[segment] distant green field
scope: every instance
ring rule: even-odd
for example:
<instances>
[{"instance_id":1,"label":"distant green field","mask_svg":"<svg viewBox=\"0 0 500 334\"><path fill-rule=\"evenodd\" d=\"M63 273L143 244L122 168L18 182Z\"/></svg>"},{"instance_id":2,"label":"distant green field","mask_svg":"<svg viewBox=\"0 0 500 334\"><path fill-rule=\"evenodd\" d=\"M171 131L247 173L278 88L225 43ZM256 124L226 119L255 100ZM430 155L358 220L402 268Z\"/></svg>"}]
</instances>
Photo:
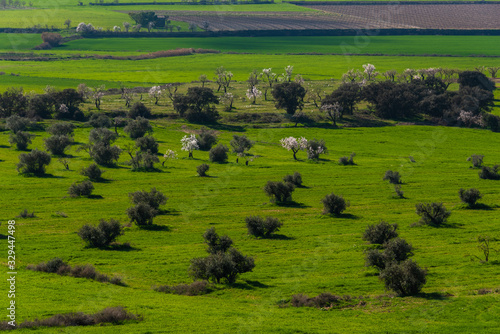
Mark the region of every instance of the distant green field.
<instances>
[{"instance_id":1,"label":"distant green field","mask_svg":"<svg viewBox=\"0 0 500 334\"><path fill-rule=\"evenodd\" d=\"M14 34L0 33L0 50L13 51L22 51L31 49L42 42L40 34Z\"/></svg>"},{"instance_id":2,"label":"distant green field","mask_svg":"<svg viewBox=\"0 0 500 334\"><path fill-rule=\"evenodd\" d=\"M60 48L66 50L79 50L120 51L132 50L151 51L165 50L179 48L194 48L215 49L224 52L235 52L265 54L303 53L352 53L357 54L418 55L431 54L464 56L477 55L493 55L500 56L500 36L374 36L363 38L352 36L337 37L327 36L325 37L241 37L195 38L128 38L86 39L71 41Z\"/></svg>"},{"instance_id":3,"label":"distant green field","mask_svg":"<svg viewBox=\"0 0 500 334\"><path fill-rule=\"evenodd\" d=\"M215 69L221 65L233 72L235 80L242 81L247 79L250 72L255 69L259 70L270 67L277 73L282 73L287 65L294 65L294 73L303 75L306 80L317 80L340 79L342 74L352 68L361 69L363 64L372 63L381 72L391 69L401 71L407 68L445 67L466 69L473 68L478 65L491 66L497 66L499 60L488 58L448 57L407 57L343 56L269 55L204 54L199 55L143 60L69 60L46 62L24 61L2 61L2 71L36 79L41 88L45 87L44 79L49 85L61 78L84 82L90 81L114 84L120 81L130 85L141 83L145 85L173 82L190 82L198 79L201 74L207 74L210 80ZM0 89L5 90L11 83L10 76L4 75L0 77Z\"/></svg>"}]
</instances>

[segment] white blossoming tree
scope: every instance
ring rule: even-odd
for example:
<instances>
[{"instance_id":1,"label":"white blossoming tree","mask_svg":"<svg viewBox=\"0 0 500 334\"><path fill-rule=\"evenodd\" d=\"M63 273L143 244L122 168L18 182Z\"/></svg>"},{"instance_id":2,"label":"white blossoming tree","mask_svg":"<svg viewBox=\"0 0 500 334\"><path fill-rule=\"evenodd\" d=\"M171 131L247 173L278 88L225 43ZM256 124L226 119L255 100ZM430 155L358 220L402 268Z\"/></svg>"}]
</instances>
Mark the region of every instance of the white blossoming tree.
<instances>
[{"instance_id":1,"label":"white blossoming tree","mask_svg":"<svg viewBox=\"0 0 500 334\"><path fill-rule=\"evenodd\" d=\"M375 78L379 73L375 71L376 69L374 65L370 64L364 64L366 65L362 65L367 80L369 81Z\"/></svg>"},{"instance_id":2,"label":"white blossoming tree","mask_svg":"<svg viewBox=\"0 0 500 334\"><path fill-rule=\"evenodd\" d=\"M289 151L291 150L293 152L293 156L295 160L297 160L296 155L297 152L301 150L305 150L307 147L307 141L308 140L303 137L299 138L292 137L288 137L280 140L281 146Z\"/></svg>"},{"instance_id":3,"label":"white blossoming tree","mask_svg":"<svg viewBox=\"0 0 500 334\"><path fill-rule=\"evenodd\" d=\"M193 156L192 152L199 149L199 146L198 141L195 135L193 134L189 136L184 136L181 140L182 146L181 150L190 152L189 153L189 158L192 158Z\"/></svg>"},{"instance_id":4,"label":"white blossoming tree","mask_svg":"<svg viewBox=\"0 0 500 334\"><path fill-rule=\"evenodd\" d=\"M266 84L264 90L264 97L267 102L267 94L268 90L273 88L273 84L278 82L278 76L277 74L272 72L272 68L266 68L268 69L263 69L261 74L259 76L262 80Z\"/></svg>"},{"instance_id":5,"label":"white blossoming tree","mask_svg":"<svg viewBox=\"0 0 500 334\"><path fill-rule=\"evenodd\" d=\"M167 149L166 152L163 157L164 157L165 160L162 162L162 166L164 166L165 162L172 160L177 159L177 153L174 151L170 149Z\"/></svg>"},{"instance_id":6,"label":"white blossoming tree","mask_svg":"<svg viewBox=\"0 0 500 334\"><path fill-rule=\"evenodd\" d=\"M164 91L165 90L162 90L160 86L152 86L148 93L151 99L155 101L155 105L158 105L158 103L161 98Z\"/></svg>"},{"instance_id":7,"label":"white blossoming tree","mask_svg":"<svg viewBox=\"0 0 500 334\"><path fill-rule=\"evenodd\" d=\"M323 110L328 118L333 121L333 126L336 126L336 122L338 118L339 120L342 114L342 106L337 102L336 102L332 104L325 104L321 106L321 110Z\"/></svg>"},{"instance_id":8,"label":"white blossoming tree","mask_svg":"<svg viewBox=\"0 0 500 334\"><path fill-rule=\"evenodd\" d=\"M247 90L246 95L248 99L253 99L252 104L254 104L256 103L256 99L261 97L262 96L262 92L257 89L257 87L253 86L252 88Z\"/></svg>"}]
</instances>

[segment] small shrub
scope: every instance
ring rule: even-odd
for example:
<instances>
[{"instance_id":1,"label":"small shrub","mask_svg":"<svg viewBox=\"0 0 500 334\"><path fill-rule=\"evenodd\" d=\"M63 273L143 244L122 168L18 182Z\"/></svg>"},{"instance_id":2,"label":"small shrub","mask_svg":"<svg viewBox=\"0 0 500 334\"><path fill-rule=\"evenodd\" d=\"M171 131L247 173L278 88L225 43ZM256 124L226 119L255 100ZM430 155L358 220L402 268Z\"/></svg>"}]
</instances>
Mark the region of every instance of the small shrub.
<instances>
[{"instance_id":1,"label":"small shrub","mask_svg":"<svg viewBox=\"0 0 500 334\"><path fill-rule=\"evenodd\" d=\"M322 154L327 153L327 148L325 144L324 140L319 140L313 139L307 141L307 151L308 159L312 160L316 160L319 159L319 155Z\"/></svg>"},{"instance_id":2,"label":"small shrub","mask_svg":"<svg viewBox=\"0 0 500 334\"><path fill-rule=\"evenodd\" d=\"M294 307L308 307L325 308L329 308L342 302L351 301L350 296L346 296L342 297L334 295L328 292L324 292L326 293L322 293L315 297L309 297L303 294L299 294L293 295L290 304Z\"/></svg>"},{"instance_id":3,"label":"small shrub","mask_svg":"<svg viewBox=\"0 0 500 334\"><path fill-rule=\"evenodd\" d=\"M138 191L129 193L129 197L132 203L137 205L138 204L144 203L148 205L155 210L159 209L160 205L165 205L168 199L163 193L159 191L154 187L148 192L144 191Z\"/></svg>"},{"instance_id":4,"label":"small shrub","mask_svg":"<svg viewBox=\"0 0 500 334\"><path fill-rule=\"evenodd\" d=\"M19 132L19 131L23 131L27 129L30 126L31 122L26 118L21 117L17 115L13 115L9 117L6 120L5 128L10 130L15 134Z\"/></svg>"},{"instance_id":5,"label":"small shrub","mask_svg":"<svg viewBox=\"0 0 500 334\"><path fill-rule=\"evenodd\" d=\"M50 126L47 130L47 132L54 136L73 136L73 132L75 127L73 124L65 122L58 122L60 123L55 123Z\"/></svg>"},{"instance_id":6,"label":"small shrub","mask_svg":"<svg viewBox=\"0 0 500 334\"><path fill-rule=\"evenodd\" d=\"M159 159L157 155L153 154L148 150L149 151L142 152L140 151L136 152L136 155L132 157L131 161L129 162L132 166L132 171L152 171L156 170L154 166L155 163L159 163Z\"/></svg>"},{"instance_id":7,"label":"small shrub","mask_svg":"<svg viewBox=\"0 0 500 334\"><path fill-rule=\"evenodd\" d=\"M333 214L338 216L339 215L350 205L348 201L345 200L342 196L336 195L333 193L330 194L325 196L321 201L324 205L323 214Z\"/></svg>"},{"instance_id":8,"label":"small shrub","mask_svg":"<svg viewBox=\"0 0 500 334\"><path fill-rule=\"evenodd\" d=\"M354 153L355 152L351 153L350 157L344 156L340 158L339 159L338 163L341 165L355 165L353 158L354 158L356 154Z\"/></svg>"},{"instance_id":9,"label":"small shrub","mask_svg":"<svg viewBox=\"0 0 500 334\"><path fill-rule=\"evenodd\" d=\"M86 242L89 247L97 247L97 248L109 246L113 242L121 235L123 235L123 228L121 224L117 221L112 219L108 221L102 219L99 224L96 226L85 224L78 232L79 237Z\"/></svg>"},{"instance_id":10,"label":"small shrub","mask_svg":"<svg viewBox=\"0 0 500 334\"><path fill-rule=\"evenodd\" d=\"M383 179L383 180L387 180L392 184L400 184L401 182L401 177L399 173L400 172L395 171L387 170Z\"/></svg>"},{"instance_id":11,"label":"small shrub","mask_svg":"<svg viewBox=\"0 0 500 334\"><path fill-rule=\"evenodd\" d=\"M208 175L206 173L209 169L209 165L207 164L202 164L197 167L197 172L200 177L204 177Z\"/></svg>"},{"instance_id":12,"label":"small shrub","mask_svg":"<svg viewBox=\"0 0 500 334\"><path fill-rule=\"evenodd\" d=\"M279 231L279 230L283 224L276 218L270 217L263 218L258 216L250 216L245 218L245 221L249 234L258 237L264 237L262 238L270 237L272 233Z\"/></svg>"},{"instance_id":13,"label":"small shrub","mask_svg":"<svg viewBox=\"0 0 500 334\"><path fill-rule=\"evenodd\" d=\"M52 136L44 139L45 145L46 150L51 152L54 155L64 155L65 149L73 143L73 141L70 136L64 135L54 135Z\"/></svg>"},{"instance_id":14,"label":"small shrub","mask_svg":"<svg viewBox=\"0 0 500 334\"><path fill-rule=\"evenodd\" d=\"M371 249L365 252L365 266L369 267L373 266L379 270L383 270L386 266L386 260L383 253L378 250L372 249Z\"/></svg>"},{"instance_id":15,"label":"small shrub","mask_svg":"<svg viewBox=\"0 0 500 334\"><path fill-rule=\"evenodd\" d=\"M93 163L90 166L81 170L80 174L87 177L92 181L97 181L101 180L101 178L103 171L99 168L97 164Z\"/></svg>"},{"instance_id":16,"label":"small shrub","mask_svg":"<svg viewBox=\"0 0 500 334\"><path fill-rule=\"evenodd\" d=\"M115 162L118 161L120 154L122 150L117 146L113 146L107 145L103 143L97 143L92 146L90 153L91 158L99 165L106 166L111 166L115 165Z\"/></svg>"},{"instance_id":17,"label":"small shrub","mask_svg":"<svg viewBox=\"0 0 500 334\"><path fill-rule=\"evenodd\" d=\"M142 152L147 152L148 150L153 154L157 154L158 152L158 143L154 137L150 136L145 136L143 137L137 138L135 142L136 147Z\"/></svg>"},{"instance_id":18,"label":"small shrub","mask_svg":"<svg viewBox=\"0 0 500 334\"><path fill-rule=\"evenodd\" d=\"M94 128L110 128L113 124L111 118L103 114L93 114L90 119L88 123Z\"/></svg>"},{"instance_id":19,"label":"small shrub","mask_svg":"<svg viewBox=\"0 0 500 334\"><path fill-rule=\"evenodd\" d=\"M380 223L373 225L369 225L366 229L363 235L363 240L367 241L372 244L383 244L391 239L396 238L398 235L397 231L398 225L396 224L390 224L382 220Z\"/></svg>"},{"instance_id":20,"label":"small shrub","mask_svg":"<svg viewBox=\"0 0 500 334\"><path fill-rule=\"evenodd\" d=\"M466 160L472 162L473 168L481 168L483 161L484 155L472 155Z\"/></svg>"},{"instance_id":21,"label":"small shrub","mask_svg":"<svg viewBox=\"0 0 500 334\"><path fill-rule=\"evenodd\" d=\"M196 281L190 284L181 284L174 286L170 286L166 285L155 288L156 291L166 293L181 295L194 296L208 294L211 290L207 281Z\"/></svg>"},{"instance_id":22,"label":"small shrub","mask_svg":"<svg viewBox=\"0 0 500 334\"><path fill-rule=\"evenodd\" d=\"M36 148L29 153L23 153L19 155L19 162L17 165L17 170L22 174L30 174L41 175L45 173L45 166L50 164L51 158L48 152L40 151Z\"/></svg>"},{"instance_id":23,"label":"small shrub","mask_svg":"<svg viewBox=\"0 0 500 334\"><path fill-rule=\"evenodd\" d=\"M404 193L401 188L401 185L397 184L394 184L394 190L396 194L399 198L404 198Z\"/></svg>"},{"instance_id":24,"label":"small shrub","mask_svg":"<svg viewBox=\"0 0 500 334\"><path fill-rule=\"evenodd\" d=\"M229 250L233 243L233 241L226 235L220 237L216 232L214 227L206 230L203 236L205 242L208 246L207 251L208 253L213 254L221 252L224 253Z\"/></svg>"},{"instance_id":25,"label":"small shrub","mask_svg":"<svg viewBox=\"0 0 500 334\"><path fill-rule=\"evenodd\" d=\"M286 182L282 182L268 181L264 188L265 193L271 198L271 202L282 203L288 202L292 200L292 193L295 189L295 186L291 183Z\"/></svg>"},{"instance_id":26,"label":"small shrub","mask_svg":"<svg viewBox=\"0 0 500 334\"><path fill-rule=\"evenodd\" d=\"M299 187L302 185L302 177L300 173L295 171L293 175L285 175L287 176L283 177L283 181L286 183L291 183L296 186Z\"/></svg>"},{"instance_id":27,"label":"small shrub","mask_svg":"<svg viewBox=\"0 0 500 334\"><path fill-rule=\"evenodd\" d=\"M16 217L21 218L36 218L35 212L29 213L27 209L23 209L25 210L21 211L20 215Z\"/></svg>"},{"instance_id":28,"label":"small shrub","mask_svg":"<svg viewBox=\"0 0 500 334\"><path fill-rule=\"evenodd\" d=\"M214 145L217 143L218 139L214 131L206 129L207 128L202 128L200 132L196 137L196 138L198 142L199 150L205 151L209 151L212 147Z\"/></svg>"},{"instance_id":29,"label":"small shrub","mask_svg":"<svg viewBox=\"0 0 500 334\"><path fill-rule=\"evenodd\" d=\"M492 167L488 167L484 166L482 167L480 173L479 171L479 176L481 179L485 179L496 180L500 179L500 175L498 173L500 166L498 165L496 165Z\"/></svg>"},{"instance_id":30,"label":"small shrub","mask_svg":"<svg viewBox=\"0 0 500 334\"><path fill-rule=\"evenodd\" d=\"M432 202L434 203L416 203L416 213L421 216L419 223L424 224L438 226L446 222L447 218L451 215L451 212L446 210L446 209L442 203Z\"/></svg>"},{"instance_id":31,"label":"small shrub","mask_svg":"<svg viewBox=\"0 0 500 334\"><path fill-rule=\"evenodd\" d=\"M403 262L398 264L393 262L381 271L379 278L384 281L386 288L391 290L402 296L408 296L418 294L426 282L426 270L419 267L417 263L409 259L408 259Z\"/></svg>"},{"instance_id":32,"label":"small shrub","mask_svg":"<svg viewBox=\"0 0 500 334\"><path fill-rule=\"evenodd\" d=\"M250 140L244 135L241 136L237 135L233 135L233 139L229 142L232 148L233 153L239 154L243 154L247 151L251 149L254 143L254 142Z\"/></svg>"},{"instance_id":33,"label":"small shrub","mask_svg":"<svg viewBox=\"0 0 500 334\"><path fill-rule=\"evenodd\" d=\"M228 156L227 152L230 150L226 146L222 144L218 144L217 146L210 149L209 154L209 159L211 162L215 162L222 163L227 162Z\"/></svg>"},{"instance_id":34,"label":"small shrub","mask_svg":"<svg viewBox=\"0 0 500 334\"><path fill-rule=\"evenodd\" d=\"M147 133L152 132L152 127L147 119L142 117L137 117L137 119L129 122L128 124L124 129L125 132L129 134L130 138L135 139L142 137Z\"/></svg>"},{"instance_id":35,"label":"small shrub","mask_svg":"<svg viewBox=\"0 0 500 334\"><path fill-rule=\"evenodd\" d=\"M89 142L95 146L96 145L101 144L105 146L110 146L118 137L116 133L108 129L104 128L95 128L90 130L89 137Z\"/></svg>"},{"instance_id":36,"label":"small shrub","mask_svg":"<svg viewBox=\"0 0 500 334\"><path fill-rule=\"evenodd\" d=\"M398 263L403 261L413 255L412 251L413 247L405 240L401 238L397 237L389 240L384 243L383 257L384 257L386 263L396 262Z\"/></svg>"},{"instance_id":37,"label":"small shrub","mask_svg":"<svg viewBox=\"0 0 500 334\"><path fill-rule=\"evenodd\" d=\"M134 119L136 119L140 117L143 118L151 118L151 110L141 102L136 102L130 109L128 113L128 117Z\"/></svg>"},{"instance_id":38,"label":"small shrub","mask_svg":"<svg viewBox=\"0 0 500 334\"><path fill-rule=\"evenodd\" d=\"M44 43L48 43L50 46L55 47L59 45L62 39L62 37L60 34L56 33L47 32L43 32L41 35L41 37Z\"/></svg>"},{"instance_id":39,"label":"small shrub","mask_svg":"<svg viewBox=\"0 0 500 334\"><path fill-rule=\"evenodd\" d=\"M26 150L28 146L28 145L32 143L31 139L35 136L34 135L27 132L22 131L18 131L18 132L14 134L10 134L9 139L9 143L16 146L17 150Z\"/></svg>"},{"instance_id":40,"label":"small shrub","mask_svg":"<svg viewBox=\"0 0 500 334\"><path fill-rule=\"evenodd\" d=\"M461 188L458 193L460 198L462 202L466 203L469 207L474 207L477 201L482 198L482 194L480 193L478 189L473 188L466 190L462 188Z\"/></svg>"},{"instance_id":41,"label":"small shrub","mask_svg":"<svg viewBox=\"0 0 500 334\"><path fill-rule=\"evenodd\" d=\"M79 183L73 183L70 187L68 191L68 194L72 197L91 196L93 189L94 191L94 187L91 181L87 180L86 180Z\"/></svg>"},{"instance_id":42,"label":"small shrub","mask_svg":"<svg viewBox=\"0 0 500 334\"><path fill-rule=\"evenodd\" d=\"M140 227L154 224L153 223L153 218L157 215L157 211L149 205L145 203L141 202L141 203L127 209L127 214L130 219L130 222L133 222Z\"/></svg>"}]
</instances>

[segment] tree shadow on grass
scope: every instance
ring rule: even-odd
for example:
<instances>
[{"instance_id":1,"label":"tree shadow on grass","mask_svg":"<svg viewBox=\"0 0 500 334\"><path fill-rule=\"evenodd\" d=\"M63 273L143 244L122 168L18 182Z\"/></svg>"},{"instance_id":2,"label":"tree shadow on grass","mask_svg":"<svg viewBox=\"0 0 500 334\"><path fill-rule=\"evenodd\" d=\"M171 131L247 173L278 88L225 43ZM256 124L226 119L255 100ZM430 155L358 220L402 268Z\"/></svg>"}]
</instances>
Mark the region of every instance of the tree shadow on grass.
<instances>
[{"instance_id":1,"label":"tree shadow on grass","mask_svg":"<svg viewBox=\"0 0 500 334\"><path fill-rule=\"evenodd\" d=\"M0 148L10 148L10 146L4 145L0 145Z\"/></svg>"},{"instance_id":2,"label":"tree shadow on grass","mask_svg":"<svg viewBox=\"0 0 500 334\"><path fill-rule=\"evenodd\" d=\"M471 207L466 206L464 209L471 210L483 210L487 211L494 210L494 208L498 208L499 207L498 205L494 205L492 206L485 204L481 203L477 203Z\"/></svg>"},{"instance_id":3,"label":"tree shadow on grass","mask_svg":"<svg viewBox=\"0 0 500 334\"><path fill-rule=\"evenodd\" d=\"M6 235L0 234L0 240L7 239L8 239L8 236Z\"/></svg>"},{"instance_id":4,"label":"tree shadow on grass","mask_svg":"<svg viewBox=\"0 0 500 334\"><path fill-rule=\"evenodd\" d=\"M245 283L235 283L231 284L231 287L244 290L254 290L258 288L260 289L263 288L267 288L271 287L271 286L261 283L257 281L247 280L245 280Z\"/></svg>"},{"instance_id":5,"label":"tree shadow on grass","mask_svg":"<svg viewBox=\"0 0 500 334\"><path fill-rule=\"evenodd\" d=\"M215 130L227 131L238 132L244 132L246 131L244 127L235 125L223 124L218 123L214 124L211 124L205 125L209 128Z\"/></svg>"},{"instance_id":6,"label":"tree shadow on grass","mask_svg":"<svg viewBox=\"0 0 500 334\"><path fill-rule=\"evenodd\" d=\"M349 219L356 220L360 219L360 217L352 214L347 213L343 213L338 215L332 214L322 214L325 216L334 218Z\"/></svg>"},{"instance_id":7,"label":"tree shadow on grass","mask_svg":"<svg viewBox=\"0 0 500 334\"><path fill-rule=\"evenodd\" d=\"M445 300L449 299L451 295L447 293L437 293L439 292L427 293L422 292L414 296L416 297L423 298L429 300Z\"/></svg>"},{"instance_id":8,"label":"tree shadow on grass","mask_svg":"<svg viewBox=\"0 0 500 334\"><path fill-rule=\"evenodd\" d=\"M181 211L174 209L168 210L160 209L162 210L158 210L158 215L168 215L179 216L181 213Z\"/></svg>"},{"instance_id":9,"label":"tree shadow on grass","mask_svg":"<svg viewBox=\"0 0 500 334\"><path fill-rule=\"evenodd\" d=\"M263 239L280 240L295 240L295 238L280 234L272 234L268 237L262 238Z\"/></svg>"},{"instance_id":10,"label":"tree shadow on grass","mask_svg":"<svg viewBox=\"0 0 500 334\"><path fill-rule=\"evenodd\" d=\"M28 177L36 177L40 178L55 179L63 179L67 177L60 176L56 176L51 174L47 174L47 173L45 174L23 174L23 176Z\"/></svg>"},{"instance_id":11,"label":"tree shadow on grass","mask_svg":"<svg viewBox=\"0 0 500 334\"><path fill-rule=\"evenodd\" d=\"M164 225L160 225L152 224L154 225L150 225L142 226L140 228L141 230L154 231L169 231L171 230L169 226Z\"/></svg>"},{"instance_id":12,"label":"tree shadow on grass","mask_svg":"<svg viewBox=\"0 0 500 334\"><path fill-rule=\"evenodd\" d=\"M132 246L128 243L114 243L116 244L112 244L107 247L103 247L102 249L104 250L117 251L122 251L126 252L133 251L140 251L141 249Z\"/></svg>"},{"instance_id":13,"label":"tree shadow on grass","mask_svg":"<svg viewBox=\"0 0 500 334\"><path fill-rule=\"evenodd\" d=\"M290 201L286 202L274 203L278 206L282 207L297 208L310 208L311 206L306 205L302 203L300 203L293 201Z\"/></svg>"},{"instance_id":14,"label":"tree shadow on grass","mask_svg":"<svg viewBox=\"0 0 500 334\"><path fill-rule=\"evenodd\" d=\"M87 198L92 199L102 199L105 198L101 195L88 195Z\"/></svg>"}]
</instances>

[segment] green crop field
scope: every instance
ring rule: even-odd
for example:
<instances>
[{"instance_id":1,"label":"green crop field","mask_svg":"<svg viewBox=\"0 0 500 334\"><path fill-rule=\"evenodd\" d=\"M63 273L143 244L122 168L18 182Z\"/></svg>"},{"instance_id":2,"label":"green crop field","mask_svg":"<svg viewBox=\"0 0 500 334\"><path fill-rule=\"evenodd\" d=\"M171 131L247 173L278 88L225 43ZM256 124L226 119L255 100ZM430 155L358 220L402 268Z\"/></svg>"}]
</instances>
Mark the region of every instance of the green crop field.
<instances>
[{"instance_id":1,"label":"green crop field","mask_svg":"<svg viewBox=\"0 0 500 334\"><path fill-rule=\"evenodd\" d=\"M352 36L335 37L331 36L319 37L307 37L228 37L206 38L120 38L82 39L69 42L60 48L64 50L111 51L139 50L148 52L181 48L196 48L213 49L225 52L235 52L265 54L306 53L369 54L400 55L449 55L460 56L483 55L500 55L500 36L372 36L363 38Z\"/></svg>"},{"instance_id":2,"label":"green crop field","mask_svg":"<svg viewBox=\"0 0 500 334\"><path fill-rule=\"evenodd\" d=\"M47 62L27 61L2 61L2 72L18 74L22 77L32 77L40 83L40 89L45 87L42 78L52 85L60 79L71 79L82 82L97 81L114 85L118 82L122 82L129 86L139 83L143 85L162 84L172 82L190 82L198 79L201 74L207 74L211 80L216 67L223 66L234 74L234 80L243 81L248 78L248 74L255 69L259 70L270 67L279 74L283 72L285 67L289 65L294 66L294 73L301 74L306 80L327 80L332 78L339 80L342 74L351 68L361 69L363 64L370 63L375 65L380 72L392 69L402 71L407 68L421 68L438 67L459 68L463 69L472 68L478 65L489 66L496 66L499 60L491 58L447 57L397 57L393 56L383 57L374 56L288 55L201 54L197 55L143 60L120 60L100 59L64 60ZM0 90L5 90L10 83L10 76L0 75Z\"/></svg>"}]
</instances>

